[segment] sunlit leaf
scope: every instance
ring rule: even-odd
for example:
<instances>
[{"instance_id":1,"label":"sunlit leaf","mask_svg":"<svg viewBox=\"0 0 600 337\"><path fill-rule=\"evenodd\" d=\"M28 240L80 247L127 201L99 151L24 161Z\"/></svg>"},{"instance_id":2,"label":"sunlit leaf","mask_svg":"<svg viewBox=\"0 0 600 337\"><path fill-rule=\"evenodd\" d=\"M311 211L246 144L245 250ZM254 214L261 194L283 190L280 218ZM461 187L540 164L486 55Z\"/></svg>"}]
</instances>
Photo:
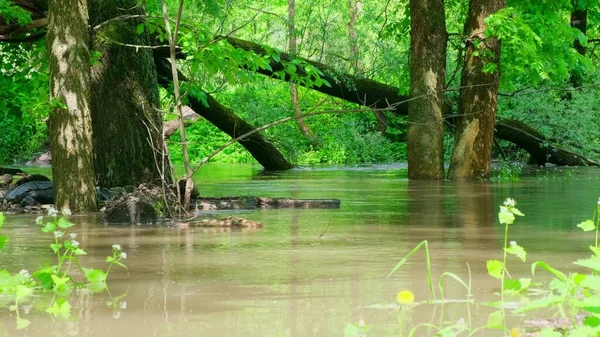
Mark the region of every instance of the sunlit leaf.
<instances>
[{"instance_id":1,"label":"sunlit leaf","mask_svg":"<svg viewBox=\"0 0 600 337\"><path fill-rule=\"evenodd\" d=\"M498 279L502 278L503 268L504 270L504 265L501 261L495 260L488 260L486 264L489 275Z\"/></svg>"},{"instance_id":2,"label":"sunlit leaf","mask_svg":"<svg viewBox=\"0 0 600 337\"><path fill-rule=\"evenodd\" d=\"M583 320L583 324L590 327L599 327L600 325L600 318L599 318L595 316L588 316Z\"/></svg>"},{"instance_id":3,"label":"sunlit leaf","mask_svg":"<svg viewBox=\"0 0 600 337\"><path fill-rule=\"evenodd\" d=\"M58 227L65 229L68 228L75 226L75 224L69 222L66 218L62 217L58 220Z\"/></svg>"},{"instance_id":4,"label":"sunlit leaf","mask_svg":"<svg viewBox=\"0 0 600 337\"><path fill-rule=\"evenodd\" d=\"M506 252L512 255L514 255L520 259L524 262L526 261L526 258L527 254L524 248L521 246L514 244L515 245L511 245L507 248L505 248Z\"/></svg>"},{"instance_id":5,"label":"sunlit leaf","mask_svg":"<svg viewBox=\"0 0 600 337\"><path fill-rule=\"evenodd\" d=\"M541 330L539 334L539 337L561 337L563 336L562 333L555 331L550 328L546 328L542 330Z\"/></svg>"},{"instance_id":6,"label":"sunlit leaf","mask_svg":"<svg viewBox=\"0 0 600 337\"><path fill-rule=\"evenodd\" d=\"M589 259L581 259L574 262L573 263L573 264L581 266L592 269L596 271L600 272L600 259L591 258Z\"/></svg>"},{"instance_id":7,"label":"sunlit leaf","mask_svg":"<svg viewBox=\"0 0 600 337\"><path fill-rule=\"evenodd\" d=\"M8 240L8 236L4 235L0 235L0 249L3 249Z\"/></svg>"},{"instance_id":8,"label":"sunlit leaf","mask_svg":"<svg viewBox=\"0 0 600 337\"><path fill-rule=\"evenodd\" d=\"M502 311L498 311L491 313L488 317L486 327L490 329L503 329L504 327L504 317L502 313Z\"/></svg>"},{"instance_id":9,"label":"sunlit leaf","mask_svg":"<svg viewBox=\"0 0 600 337\"><path fill-rule=\"evenodd\" d=\"M584 231L592 231L596 229L596 227L593 221L591 220L587 220L583 222L582 222L576 226L580 228Z\"/></svg>"}]
</instances>

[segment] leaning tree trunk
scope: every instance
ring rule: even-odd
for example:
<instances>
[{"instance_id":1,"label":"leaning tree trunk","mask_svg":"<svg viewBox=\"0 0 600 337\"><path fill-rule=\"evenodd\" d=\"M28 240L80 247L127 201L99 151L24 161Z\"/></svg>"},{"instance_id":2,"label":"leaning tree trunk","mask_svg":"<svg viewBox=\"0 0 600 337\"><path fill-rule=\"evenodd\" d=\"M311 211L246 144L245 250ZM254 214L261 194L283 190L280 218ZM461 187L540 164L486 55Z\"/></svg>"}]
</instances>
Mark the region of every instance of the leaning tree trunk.
<instances>
[{"instance_id":1,"label":"leaning tree trunk","mask_svg":"<svg viewBox=\"0 0 600 337\"><path fill-rule=\"evenodd\" d=\"M158 109L159 105L156 72L151 51L143 48L138 49L121 45L124 44L149 45L148 33L136 34L136 28L142 21L135 19L122 19L113 21L100 27L95 33L92 41L94 50L100 52L99 62L92 66L92 123L94 131L94 145L95 163L98 185L105 187L135 185L146 182L160 184L162 180L170 181L170 170L164 156L162 133L162 118ZM143 8L136 5L136 0L92 0L90 8L90 19L92 27L121 15L145 14Z\"/></svg>"},{"instance_id":2,"label":"leaning tree trunk","mask_svg":"<svg viewBox=\"0 0 600 337\"><path fill-rule=\"evenodd\" d=\"M445 13L443 0L410 0L411 54L410 58L411 74L411 96L416 99L409 102L408 121L408 171L409 179L444 179L443 136L443 113L446 58L446 48L447 36L445 24Z\"/></svg>"},{"instance_id":3,"label":"leaning tree trunk","mask_svg":"<svg viewBox=\"0 0 600 337\"><path fill-rule=\"evenodd\" d=\"M190 108L232 138L238 137L256 128L238 116L230 109L222 105L208 93L205 92L207 107L198 99L192 95L188 95ZM261 133L256 133L238 142L267 170L287 170L295 167L286 160L282 153L268 140ZM171 70L171 63L160 57L156 57L155 60L159 84L164 87L168 87L172 81ZM168 136L167 131L164 136Z\"/></svg>"},{"instance_id":4,"label":"leaning tree trunk","mask_svg":"<svg viewBox=\"0 0 600 337\"><path fill-rule=\"evenodd\" d=\"M342 73L327 65L306 59L301 59L314 66L323 73L322 77L331 83L331 87L323 85L309 88L327 95L365 106L381 108L394 107L394 112L399 115L408 115L408 96L399 95L399 88L383 83ZM522 127L506 125L511 121L524 125L519 121L503 119L496 123L497 129L495 135L497 139L508 141L528 151L535 158L549 158L548 162L558 165L570 165L574 162L578 162L582 165L599 165L594 161L576 153L562 152L562 156L545 156L553 151L559 151L560 147L552 143L552 139L546 140L524 131ZM281 61L270 59L270 69L258 69L254 71L278 80L291 81L289 74L282 77L274 73L285 69L284 61L289 61L293 59L289 54L281 52L277 56ZM263 56L272 54L266 50L274 50L253 42L228 37L227 40L232 46L256 53ZM226 121L220 119L220 113L215 113L211 118L204 116L208 120L226 133L231 134L224 130L235 130L239 116ZM155 56L159 61L165 54L164 48L154 48ZM298 69L298 75L305 75L302 69ZM186 57L181 52L178 57ZM449 113L449 107L445 106L445 110Z\"/></svg>"},{"instance_id":5,"label":"leaning tree trunk","mask_svg":"<svg viewBox=\"0 0 600 337\"><path fill-rule=\"evenodd\" d=\"M54 182L55 202L57 208L76 212L97 210L92 145L92 133L90 111L90 71L88 43L87 0L52 0L49 7L49 21L47 37L47 43L49 54L50 102L53 107L50 116L50 126L49 130L53 161L52 169Z\"/></svg>"},{"instance_id":6,"label":"leaning tree trunk","mask_svg":"<svg viewBox=\"0 0 600 337\"><path fill-rule=\"evenodd\" d=\"M449 169L449 178L456 180L487 179L490 173L492 148L497 107L497 97L499 73L500 40L493 38L485 38L484 33L487 26L484 20L489 16L505 6L505 0L471 0L465 25L464 34L467 38L467 42L462 76L458 111L460 118L455 135L455 141ZM491 71L485 69L495 63L496 69Z\"/></svg>"}]
</instances>

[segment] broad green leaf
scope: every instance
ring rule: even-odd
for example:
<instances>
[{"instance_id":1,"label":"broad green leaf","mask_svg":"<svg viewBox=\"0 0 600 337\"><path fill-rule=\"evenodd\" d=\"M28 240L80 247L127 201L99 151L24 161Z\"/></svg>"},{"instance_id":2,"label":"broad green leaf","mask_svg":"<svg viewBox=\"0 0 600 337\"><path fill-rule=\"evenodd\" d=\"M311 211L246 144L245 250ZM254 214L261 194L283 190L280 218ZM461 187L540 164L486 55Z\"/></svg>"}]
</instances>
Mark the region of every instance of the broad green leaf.
<instances>
[{"instance_id":1,"label":"broad green leaf","mask_svg":"<svg viewBox=\"0 0 600 337\"><path fill-rule=\"evenodd\" d=\"M599 318L595 316L589 316L584 319L583 323L585 326L594 327L599 327L600 325L600 318Z\"/></svg>"},{"instance_id":2,"label":"broad green leaf","mask_svg":"<svg viewBox=\"0 0 600 337\"><path fill-rule=\"evenodd\" d=\"M509 211L507 207L503 206L500 207L500 211L498 214L499 222L502 224L509 225L513 224L515 219L515 215L511 212Z\"/></svg>"},{"instance_id":3,"label":"broad green leaf","mask_svg":"<svg viewBox=\"0 0 600 337\"><path fill-rule=\"evenodd\" d=\"M1 211L0 214L0 228L2 228L4 224L5 218L3 213Z\"/></svg>"},{"instance_id":4,"label":"broad green leaf","mask_svg":"<svg viewBox=\"0 0 600 337\"><path fill-rule=\"evenodd\" d=\"M502 313L502 311L498 311L491 313L488 317L486 327L490 329L503 329L504 327L504 317Z\"/></svg>"},{"instance_id":5,"label":"broad green leaf","mask_svg":"<svg viewBox=\"0 0 600 337\"><path fill-rule=\"evenodd\" d=\"M56 229L56 224L53 222L47 222L41 230L41 231L45 233L54 232Z\"/></svg>"},{"instance_id":6,"label":"broad green leaf","mask_svg":"<svg viewBox=\"0 0 600 337\"><path fill-rule=\"evenodd\" d=\"M86 278L89 283L103 283L106 281L107 275L103 270L97 269L93 269L83 268Z\"/></svg>"},{"instance_id":7,"label":"broad green leaf","mask_svg":"<svg viewBox=\"0 0 600 337\"><path fill-rule=\"evenodd\" d=\"M575 262L573 262L573 264L581 266L592 269L595 271L600 272L600 259L591 258L589 259L582 259L578 260Z\"/></svg>"},{"instance_id":8,"label":"broad green leaf","mask_svg":"<svg viewBox=\"0 0 600 337\"><path fill-rule=\"evenodd\" d=\"M517 293L521 291L521 284L519 280L513 279L508 279L504 280L504 290Z\"/></svg>"},{"instance_id":9,"label":"broad green leaf","mask_svg":"<svg viewBox=\"0 0 600 337\"><path fill-rule=\"evenodd\" d=\"M52 281L53 279L54 284L57 288L67 284L68 283L70 279L67 277L59 277L55 275L51 275Z\"/></svg>"},{"instance_id":10,"label":"broad green leaf","mask_svg":"<svg viewBox=\"0 0 600 337\"><path fill-rule=\"evenodd\" d=\"M571 337L594 337L598 336L598 332L595 328L588 326L585 325L577 327L569 332L568 336Z\"/></svg>"},{"instance_id":11,"label":"broad green leaf","mask_svg":"<svg viewBox=\"0 0 600 337\"><path fill-rule=\"evenodd\" d=\"M68 228L75 226L75 224L69 222L66 218L62 217L58 220L58 227L65 229Z\"/></svg>"},{"instance_id":12,"label":"broad green leaf","mask_svg":"<svg viewBox=\"0 0 600 337\"><path fill-rule=\"evenodd\" d=\"M486 264L489 275L498 279L501 279L504 267L504 265L501 261L495 260L488 260Z\"/></svg>"},{"instance_id":13,"label":"broad green leaf","mask_svg":"<svg viewBox=\"0 0 600 337\"><path fill-rule=\"evenodd\" d=\"M580 228L584 231L592 231L596 229L596 227L593 221L591 220L587 220L583 222L582 222L576 226Z\"/></svg>"},{"instance_id":14,"label":"broad green leaf","mask_svg":"<svg viewBox=\"0 0 600 337\"><path fill-rule=\"evenodd\" d=\"M543 298L535 300L530 303L524 307L516 309L514 313L521 313L533 310L544 308L549 308L562 302L562 297L554 295L550 295Z\"/></svg>"},{"instance_id":15,"label":"broad green leaf","mask_svg":"<svg viewBox=\"0 0 600 337\"><path fill-rule=\"evenodd\" d=\"M600 257L600 247L590 246L589 245L590 250L594 253L595 256Z\"/></svg>"},{"instance_id":16,"label":"broad green leaf","mask_svg":"<svg viewBox=\"0 0 600 337\"><path fill-rule=\"evenodd\" d=\"M512 255L514 255L520 259L524 262L526 261L526 256L527 254L525 250L522 246L516 245L511 245L507 248L505 248L506 252Z\"/></svg>"},{"instance_id":17,"label":"broad green leaf","mask_svg":"<svg viewBox=\"0 0 600 337\"><path fill-rule=\"evenodd\" d=\"M66 319L70 317L70 311L71 307L68 301L64 298L58 298L50 308L46 309L46 312L54 316L55 317L61 317Z\"/></svg>"},{"instance_id":18,"label":"broad green leaf","mask_svg":"<svg viewBox=\"0 0 600 337\"><path fill-rule=\"evenodd\" d=\"M62 244L58 243L60 244L51 244L50 246L52 250L54 253L58 253L62 247Z\"/></svg>"},{"instance_id":19,"label":"broad green leaf","mask_svg":"<svg viewBox=\"0 0 600 337\"><path fill-rule=\"evenodd\" d=\"M0 235L0 249L4 249L3 248L7 242L8 240L8 236L4 235Z\"/></svg>"},{"instance_id":20,"label":"broad green leaf","mask_svg":"<svg viewBox=\"0 0 600 337\"><path fill-rule=\"evenodd\" d=\"M143 23L136 25L136 33L137 35L141 35L144 31L144 25Z\"/></svg>"},{"instance_id":21,"label":"broad green leaf","mask_svg":"<svg viewBox=\"0 0 600 337\"><path fill-rule=\"evenodd\" d=\"M523 216L524 216L524 215L521 211L514 207L509 208L510 212L514 214L514 215Z\"/></svg>"}]
</instances>

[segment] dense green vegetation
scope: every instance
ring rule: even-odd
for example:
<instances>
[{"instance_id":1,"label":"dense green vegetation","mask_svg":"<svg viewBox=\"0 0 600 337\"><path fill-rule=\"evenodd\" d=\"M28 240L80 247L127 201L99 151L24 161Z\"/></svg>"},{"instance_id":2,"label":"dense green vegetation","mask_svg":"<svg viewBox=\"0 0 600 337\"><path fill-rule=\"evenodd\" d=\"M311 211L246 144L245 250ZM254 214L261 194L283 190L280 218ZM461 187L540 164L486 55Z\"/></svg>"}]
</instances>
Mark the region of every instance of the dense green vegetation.
<instances>
[{"instance_id":1,"label":"dense green vegetation","mask_svg":"<svg viewBox=\"0 0 600 337\"><path fill-rule=\"evenodd\" d=\"M599 8L592 3L575 2L576 7L587 11L586 33L570 26L570 16L575 8L572 1L563 0L551 4L508 0L507 7L488 19L492 27L485 32L502 40L501 63L489 65L488 71L501 71L498 115L523 121L544 134L555 143L594 158L599 135L596 57L595 52ZM195 87L204 89L251 124L258 126L294 114L287 84L237 67L244 63L251 69L261 66L256 59L229 47L222 41L203 45L219 34L231 35L285 51L288 47L288 3L283 1L213 1L204 3L187 2L183 12L182 42L185 50L187 39L189 50L204 46L181 69ZM407 1L360 3L360 12L354 27L356 42L349 33L350 12L346 1L306 0L295 3L295 20L298 55L326 64L341 73L353 74L396 86L401 94L409 93L409 77L410 14ZM317 135L318 147L307 139L293 122L275 127L264 132L292 163L299 164L339 164L344 165L406 161L406 118L388 113L388 126L382 138L374 113L326 115L306 119L306 125ZM43 39L35 43L0 43L2 86L0 109L3 131L0 161L7 163L23 160L42 150L47 141L45 122L50 108L46 95L48 78ZM447 86L446 98L452 102L456 112L465 37L461 33L468 6L467 0L446 3L446 24L449 35L446 78ZM197 162L229 138L204 120L188 128L191 160ZM300 109L305 112L320 110L351 108L350 104L299 86ZM211 160L225 162L252 162L252 157L237 144ZM14 17L11 22L27 23L28 18L12 6L3 5L1 17ZM503 141L502 146L511 159L527 160L526 153ZM172 159L181 162L177 134L169 139ZM160 2L148 2L148 11L155 16L161 15ZM446 160L450 157L453 137L447 135L445 143ZM172 110L172 99L165 95L161 105L164 111ZM574 47L574 40L584 46L587 53L582 56ZM176 2L168 2L172 13L176 10ZM358 45L356 60L350 46ZM500 159L501 151L495 148L494 155ZM154 26L160 25L160 19L155 19ZM575 84L573 77L581 78ZM582 88L572 91L574 85Z\"/></svg>"}]
</instances>

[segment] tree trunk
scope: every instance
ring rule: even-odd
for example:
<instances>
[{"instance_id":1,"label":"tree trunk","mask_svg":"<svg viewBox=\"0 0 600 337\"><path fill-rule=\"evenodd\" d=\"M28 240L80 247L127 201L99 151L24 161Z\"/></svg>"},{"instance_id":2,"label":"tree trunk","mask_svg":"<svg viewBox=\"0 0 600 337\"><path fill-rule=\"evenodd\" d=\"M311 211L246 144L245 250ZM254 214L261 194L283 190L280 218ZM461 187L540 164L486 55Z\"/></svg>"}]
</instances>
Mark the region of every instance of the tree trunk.
<instances>
[{"instance_id":1,"label":"tree trunk","mask_svg":"<svg viewBox=\"0 0 600 337\"><path fill-rule=\"evenodd\" d=\"M487 26L484 20L489 16L505 6L505 0L471 0L469 6L464 32L467 39L464 64L462 74L458 113L460 117L455 135L455 141L449 169L449 178L455 180L489 179L491 165L491 156L497 107L497 97L499 73L500 47L500 41L494 38L486 38L483 33ZM493 65L497 66L495 70L489 69Z\"/></svg>"},{"instance_id":2,"label":"tree trunk","mask_svg":"<svg viewBox=\"0 0 600 337\"><path fill-rule=\"evenodd\" d=\"M323 74L322 78L326 79L331 83L331 87L323 85L318 87L312 86L313 90L354 103L374 107L383 108L391 106L395 108L394 112L399 115L408 115L408 96L399 95L399 88L382 83L367 79L359 78L339 72L325 64L303 59L320 70ZM545 149L543 153L550 153L554 151L559 151L559 147L541 138L524 131L518 126L513 127L506 124L512 121L524 126L525 124L515 120L503 119L496 123L497 131L494 136L498 139L509 141L526 150L535 158L539 153L538 149ZM562 152L564 156L550 156L548 161L557 165L572 165L571 162L578 162L578 158L586 158L578 165L597 165L597 163L577 153ZM206 118L222 130L231 135L231 130L235 130L237 116L220 120L220 112L214 112L213 116ZM252 42L228 37L227 41L235 47L254 52L260 55L266 55L265 47ZM259 68L256 72L281 80L280 76L275 76L274 72L285 69L281 62L270 60L271 70ZM159 61L164 55L164 49L155 48L155 56ZM284 61L289 61L293 58L287 53L279 53L278 57ZM444 105L445 115L450 113L451 107ZM290 82L290 77L286 76L282 80ZM534 147L527 145L535 143ZM179 57L185 57L181 53ZM300 75L303 70L299 69ZM214 123L222 123L218 125Z\"/></svg>"},{"instance_id":3,"label":"tree trunk","mask_svg":"<svg viewBox=\"0 0 600 337\"><path fill-rule=\"evenodd\" d=\"M235 138L255 129L256 128L239 117L230 109L223 106L209 94L205 93L208 106L206 106L198 99L192 95L188 95L190 107L198 114L203 117L231 137ZM238 142L267 170L286 170L295 167L289 163L277 148L263 136L259 133L256 133ZM163 59L158 57L155 59L159 82L164 87L168 86L172 78L171 73L170 64Z\"/></svg>"},{"instance_id":4,"label":"tree trunk","mask_svg":"<svg viewBox=\"0 0 600 337\"><path fill-rule=\"evenodd\" d=\"M295 55L297 51L296 45L295 18L295 0L288 0L288 33L289 37L288 50L290 54ZM297 118L296 122L300 131L309 141L314 147L318 147L318 143L314 134L311 129L307 126L302 118ZM295 116L300 116L303 114L300 106L297 85L294 83L290 83L290 96L293 109Z\"/></svg>"},{"instance_id":5,"label":"tree trunk","mask_svg":"<svg viewBox=\"0 0 600 337\"><path fill-rule=\"evenodd\" d=\"M92 40L94 50L101 52L100 62L92 66L92 123L94 131L94 143L95 163L98 186L109 187L148 183L161 184L161 179L170 182L170 170L163 151L162 118L160 114L156 73L152 53L147 49L137 49L120 45L124 43L139 45L149 45L149 39L146 33L140 35L136 34L136 28L142 21L135 19L113 21L98 30ZM145 14L143 8L136 5L136 0L92 0L90 11L91 26L96 25L121 15Z\"/></svg>"},{"instance_id":6,"label":"tree trunk","mask_svg":"<svg viewBox=\"0 0 600 337\"><path fill-rule=\"evenodd\" d=\"M49 21L47 37L49 56L50 100L53 107L50 116L50 126L49 130L53 161L52 169L54 182L55 202L58 209L80 212L97 210L92 145L92 134L90 110L90 71L88 42L87 0L52 0L49 6Z\"/></svg>"},{"instance_id":7,"label":"tree trunk","mask_svg":"<svg viewBox=\"0 0 600 337\"><path fill-rule=\"evenodd\" d=\"M443 123L443 113L446 58L446 48L447 36L445 24L445 13L443 0L410 0L411 54L410 58L411 74L411 97L418 98L409 102L408 121L408 171L409 179L439 180L444 178L443 138L444 134Z\"/></svg>"},{"instance_id":8,"label":"tree trunk","mask_svg":"<svg viewBox=\"0 0 600 337\"><path fill-rule=\"evenodd\" d=\"M587 32L587 7L580 4L581 0L573 0L573 9L570 20L571 27L575 28L579 30L585 35ZM570 81L573 87L576 88L582 86L583 82L582 74L576 70L571 73ZM574 47L580 55L585 56L586 54L586 47L582 45L577 37L574 42Z\"/></svg>"}]
</instances>

